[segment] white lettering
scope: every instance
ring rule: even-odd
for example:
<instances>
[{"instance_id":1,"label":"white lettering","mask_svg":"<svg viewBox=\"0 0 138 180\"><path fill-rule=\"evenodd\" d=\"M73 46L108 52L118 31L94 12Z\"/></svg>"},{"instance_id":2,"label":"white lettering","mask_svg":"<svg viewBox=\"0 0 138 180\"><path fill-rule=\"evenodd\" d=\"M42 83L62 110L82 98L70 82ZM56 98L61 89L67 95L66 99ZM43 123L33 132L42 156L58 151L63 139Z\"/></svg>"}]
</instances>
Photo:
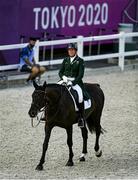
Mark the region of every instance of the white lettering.
<instances>
[{"instance_id":1,"label":"white lettering","mask_svg":"<svg viewBox=\"0 0 138 180\"><path fill-rule=\"evenodd\" d=\"M55 9L55 7L52 7L51 20L51 28L53 29L54 28L54 24L55 24L55 28L59 28L58 22L57 19L57 14L59 9L58 5Z\"/></svg>"},{"instance_id":2,"label":"white lettering","mask_svg":"<svg viewBox=\"0 0 138 180\"><path fill-rule=\"evenodd\" d=\"M65 27L65 19L67 12L68 6L65 6L65 8L61 6L60 7L61 15L62 23L62 27Z\"/></svg>"},{"instance_id":3,"label":"white lettering","mask_svg":"<svg viewBox=\"0 0 138 180\"><path fill-rule=\"evenodd\" d=\"M43 29L47 29L49 25L49 23L50 15L49 10L46 6L44 9L43 7L42 14L41 24Z\"/></svg>"},{"instance_id":4,"label":"white lettering","mask_svg":"<svg viewBox=\"0 0 138 180\"><path fill-rule=\"evenodd\" d=\"M85 14L85 7L82 3L79 8L79 12L81 13L78 24L78 26L84 26L85 24L84 20L85 22L84 18Z\"/></svg>"},{"instance_id":5,"label":"white lettering","mask_svg":"<svg viewBox=\"0 0 138 180\"><path fill-rule=\"evenodd\" d=\"M74 6L73 5L69 7L68 14L68 23L69 27L73 27L75 23L76 14L76 10Z\"/></svg>"},{"instance_id":6,"label":"white lettering","mask_svg":"<svg viewBox=\"0 0 138 180\"><path fill-rule=\"evenodd\" d=\"M94 21L94 25L99 25L100 23L100 5L101 4L97 3L94 8L94 9L96 12L95 18Z\"/></svg>"},{"instance_id":7,"label":"white lettering","mask_svg":"<svg viewBox=\"0 0 138 180\"><path fill-rule=\"evenodd\" d=\"M39 13L41 10L41 8L37 7L39 8L34 8L33 11L35 14L35 30L38 30L38 24L39 20L38 22L39 18L38 20L39 14Z\"/></svg>"},{"instance_id":8,"label":"white lettering","mask_svg":"<svg viewBox=\"0 0 138 180\"><path fill-rule=\"evenodd\" d=\"M34 17L34 26L35 30L39 30L39 28L46 30L47 29L53 29L69 27L74 27L76 23L79 26L77 27L82 27L94 25L106 24L108 23L109 11L108 3L98 3L94 4L90 3L86 5L80 3L79 7L74 5L68 6L69 5L63 6L50 6L41 8L39 7L33 9ZM78 22L75 21L78 19ZM77 17L76 19L76 15L77 13Z\"/></svg>"},{"instance_id":9,"label":"white lettering","mask_svg":"<svg viewBox=\"0 0 138 180\"><path fill-rule=\"evenodd\" d=\"M86 17L86 21L87 25L92 25L93 21L93 8L92 4L90 4L87 6Z\"/></svg>"},{"instance_id":10,"label":"white lettering","mask_svg":"<svg viewBox=\"0 0 138 180\"><path fill-rule=\"evenodd\" d=\"M107 3L103 3L102 7L101 16L101 20L103 24L106 24L108 20L108 7Z\"/></svg>"}]
</instances>

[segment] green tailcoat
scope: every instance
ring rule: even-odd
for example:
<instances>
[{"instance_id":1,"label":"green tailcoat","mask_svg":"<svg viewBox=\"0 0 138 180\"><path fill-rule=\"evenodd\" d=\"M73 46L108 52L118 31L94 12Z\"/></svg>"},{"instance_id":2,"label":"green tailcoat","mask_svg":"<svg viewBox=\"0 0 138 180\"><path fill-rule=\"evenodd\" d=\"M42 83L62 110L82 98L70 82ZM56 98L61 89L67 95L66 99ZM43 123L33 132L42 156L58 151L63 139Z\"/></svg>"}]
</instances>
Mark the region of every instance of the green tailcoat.
<instances>
[{"instance_id":1,"label":"green tailcoat","mask_svg":"<svg viewBox=\"0 0 138 180\"><path fill-rule=\"evenodd\" d=\"M89 98L88 95L88 94L85 89L82 79L84 75L84 68L85 68L84 64L84 60L82 59L78 56L76 56L74 60L71 63L70 58L71 57L68 57L64 59L59 72L59 76L62 80L63 75L67 76L68 77L72 77L76 79L73 82L72 80L73 85L74 85L78 84L82 89L83 93L85 97L85 98Z\"/></svg>"}]
</instances>

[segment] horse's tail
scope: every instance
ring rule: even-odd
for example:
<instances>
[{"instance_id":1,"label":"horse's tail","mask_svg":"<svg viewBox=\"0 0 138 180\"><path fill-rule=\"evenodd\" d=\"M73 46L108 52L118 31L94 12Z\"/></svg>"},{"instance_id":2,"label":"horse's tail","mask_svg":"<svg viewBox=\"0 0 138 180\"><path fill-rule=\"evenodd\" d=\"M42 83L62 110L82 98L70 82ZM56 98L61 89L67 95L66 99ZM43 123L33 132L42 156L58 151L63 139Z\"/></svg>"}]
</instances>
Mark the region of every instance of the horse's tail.
<instances>
[{"instance_id":1,"label":"horse's tail","mask_svg":"<svg viewBox=\"0 0 138 180\"><path fill-rule=\"evenodd\" d=\"M99 84L90 84L88 85L90 89L88 90L91 91L91 96L93 99L92 98L93 104L93 110L91 114L87 119L86 117L86 121L89 131L92 133L98 131L103 134L106 131L101 127L100 122L101 117L104 104L104 94Z\"/></svg>"},{"instance_id":2,"label":"horse's tail","mask_svg":"<svg viewBox=\"0 0 138 180\"><path fill-rule=\"evenodd\" d=\"M100 118L98 122L98 120L96 120L96 118L91 117L86 120L87 126L89 130L91 133L95 133L97 127L97 129L99 129L101 134L102 134L107 131L101 127L103 126L100 125Z\"/></svg>"}]
</instances>

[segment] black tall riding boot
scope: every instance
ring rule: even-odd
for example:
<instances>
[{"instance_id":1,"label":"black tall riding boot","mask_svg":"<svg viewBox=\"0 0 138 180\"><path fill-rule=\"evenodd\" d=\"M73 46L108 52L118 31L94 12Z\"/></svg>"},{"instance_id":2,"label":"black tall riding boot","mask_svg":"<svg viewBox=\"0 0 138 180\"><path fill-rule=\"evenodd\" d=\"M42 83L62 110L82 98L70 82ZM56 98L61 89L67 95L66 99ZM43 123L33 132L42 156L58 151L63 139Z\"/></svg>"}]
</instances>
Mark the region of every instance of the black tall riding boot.
<instances>
[{"instance_id":1,"label":"black tall riding boot","mask_svg":"<svg viewBox=\"0 0 138 180\"><path fill-rule=\"evenodd\" d=\"M85 127L84 126L84 102L78 104L79 113L78 126L81 128Z\"/></svg>"}]
</instances>

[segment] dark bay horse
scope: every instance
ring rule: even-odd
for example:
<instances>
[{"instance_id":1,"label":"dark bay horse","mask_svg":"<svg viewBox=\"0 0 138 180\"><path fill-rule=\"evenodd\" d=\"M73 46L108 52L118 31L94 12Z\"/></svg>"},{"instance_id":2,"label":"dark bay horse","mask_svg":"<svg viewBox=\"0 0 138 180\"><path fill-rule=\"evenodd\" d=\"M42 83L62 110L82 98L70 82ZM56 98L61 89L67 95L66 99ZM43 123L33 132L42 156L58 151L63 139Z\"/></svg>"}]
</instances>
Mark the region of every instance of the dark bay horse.
<instances>
[{"instance_id":1,"label":"dark bay horse","mask_svg":"<svg viewBox=\"0 0 138 180\"><path fill-rule=\"evenodd\" d=\"M66 165L69 166L73 166L73 152L72 147L73 143L72 140L72 136L73 124L77 123L78 114L75 111L74 104L72 99L66 87L62 85L54 84L46 84L46 81L42 86L38 86L34 80L33 84L35 88L35 89L32 95L32 103L29 112L28 112L31 118L35 118L42 108L44 108L46 117L45 130L45 137L43 145L43 150L41 158L39 163L36 168L37 170L41 170L43 169L43 165L45 161L45 157L50 137L51 131L54 126L58 126L66 129L67 135L67 142L69 149L69 158ZM104 104L104 95L102 90L98 84L91 84L85 83L85 86L88 92L92 99L93 104L92 108L85 110L85 120L87 125L88 126L81 129L83 139L83 143L82 156L80 157L80 161L85 161L85 155L87 152L87 144L88 132L87 127L89 129L91 133L94 132L96 133L96 139L94 148L96 153L96 156L99 157L103 154L99 147L99 138L102 131L103 130L100 124L100 121L103 108Z\"/></svg>"}]
</instances>

